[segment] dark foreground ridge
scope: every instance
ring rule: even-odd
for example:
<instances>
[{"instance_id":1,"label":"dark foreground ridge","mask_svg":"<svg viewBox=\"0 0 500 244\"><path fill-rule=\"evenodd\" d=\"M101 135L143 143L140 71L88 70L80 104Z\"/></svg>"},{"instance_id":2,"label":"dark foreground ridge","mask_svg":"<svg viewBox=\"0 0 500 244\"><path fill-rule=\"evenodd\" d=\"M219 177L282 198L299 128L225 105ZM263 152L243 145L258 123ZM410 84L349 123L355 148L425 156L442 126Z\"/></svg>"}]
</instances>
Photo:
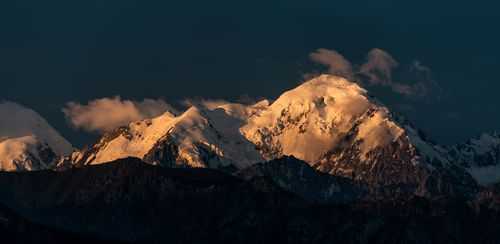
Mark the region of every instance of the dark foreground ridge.
<instances>
[{"instance_id":1,"label":"dark foreground ridge","mask_svg":"<svg viewBox=\"0 0 500 244\"><path fill-rule=\"evenodd\" d=\"M130 243L326 243L500 243L500 233L497 229L500 223L499 198L499 192L493 188L484 190L473 199L446 198L430 199L415 197L371 201L367 199L356 198L357 188L344 180L325 175L317 176L315 172L292 159L275 160L267 164L233 176L219 171L207 169L176 169L151 166L133 158L127 158L110 163L58 172L46 171L15 173L0 173L0 191L1 211L0 230L2 240L13 240L19 243L31 242L46 243L92 243L121 241ZM301 180L292 183L285 174ZM310 181L308 175L313 175L318 181ZM308 194L315 189L319 189L318 194ZM333 201L337 196L343 201Z\"/></svg>"}]
</instances>

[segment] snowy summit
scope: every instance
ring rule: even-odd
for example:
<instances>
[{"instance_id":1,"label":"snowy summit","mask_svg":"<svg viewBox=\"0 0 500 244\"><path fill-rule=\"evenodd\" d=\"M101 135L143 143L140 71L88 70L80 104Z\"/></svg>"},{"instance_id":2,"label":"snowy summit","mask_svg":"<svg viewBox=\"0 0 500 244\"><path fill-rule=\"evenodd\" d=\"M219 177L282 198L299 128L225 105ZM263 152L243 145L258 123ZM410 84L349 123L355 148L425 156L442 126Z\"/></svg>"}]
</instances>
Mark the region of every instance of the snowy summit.
<instances>
[{"instance_id":1,"label":"snowy summit","mask_svg":"<svg viewBox=\"0 0 500 244\"><path fill-rule=\"evenodd\" d=\"M68 155L72 150L72 145L68 142L37 113L32 110L15 103L9 102L2 102L0 105L0 136L0 170L9 171L38 170L47 168L56 162L60 156Z\"/></svg>"}]
</instances>

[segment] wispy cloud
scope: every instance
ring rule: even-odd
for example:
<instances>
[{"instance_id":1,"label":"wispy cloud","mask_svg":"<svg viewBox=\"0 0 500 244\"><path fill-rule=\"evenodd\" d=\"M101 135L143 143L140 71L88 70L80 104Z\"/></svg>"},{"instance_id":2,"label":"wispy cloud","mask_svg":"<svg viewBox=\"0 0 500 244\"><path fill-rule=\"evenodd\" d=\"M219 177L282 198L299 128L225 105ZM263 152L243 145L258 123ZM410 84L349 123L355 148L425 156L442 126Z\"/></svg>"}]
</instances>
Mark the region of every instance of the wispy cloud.
<instances>
[{"instance_id":1,"label":"wispy cloud","mask_svg":"<svg viewBox=\"0 0 500 244\"><path fill-rule=\"evenodd\" d=\"M368 81L372 84L389 85L393 83L392 78L392 71L399 66L399 63L387 52L381 49L375 48L369 52L367 56L367 60L360 68L358 72L361 74L366 75L369 79Z\"/></svg>"},{"instance_id":2,"label":"wispy cloud","mask_svg":"<svg viewBox=\"0 0 500 244\"><path fill-rule=\"evenodd\" d=\"M124 126L131 122L158 116L167 111L173 112L174 110L171 106L161 99L145 99L141 101L123 100L118 96L110 98L101 98L90 101L86 104L82 104L74 102L67 103L63 111L70 124L75 128L82 129L91 132L104 132L112 130L120 126Z\"/></svg>"},{"instance_id":3,"label":"wispy cloud","mask_svg":"<svg viewBox=\"0 0 500 244\"><path fill-rule=\"evenodd\" d=\"M321 47L314 52L309 55L310 59L315 62L323 65L328 67L328 73L344 77L349 79L353 79L353 71L351 63L342 55L338 52L334 50L325 49Z\"/></svg>"},{"instance_id":4,"label":"wispy cloud","mask_svg":"<svg viewBox=\"0 0 500 244\"><path fill-rule=\"evenodd\" d=\"M442 90L438 83L433 79L431 69L417 60L408 65L402 65L387 51L377 48L370 50L367 55L365 62L360 65L353 64L337 51L322 48L315 51L309 55L310 59L315 63L321 64L327 68L326 72L330 74L341 76L366 86L381 86L390 88L395 93L412 98L427 98L431 97L440 99ZM403 78L395 77L395 71L399 71L404 74ZM308 73L306 77L312 75Z\"/></svg>"}]
</instances>

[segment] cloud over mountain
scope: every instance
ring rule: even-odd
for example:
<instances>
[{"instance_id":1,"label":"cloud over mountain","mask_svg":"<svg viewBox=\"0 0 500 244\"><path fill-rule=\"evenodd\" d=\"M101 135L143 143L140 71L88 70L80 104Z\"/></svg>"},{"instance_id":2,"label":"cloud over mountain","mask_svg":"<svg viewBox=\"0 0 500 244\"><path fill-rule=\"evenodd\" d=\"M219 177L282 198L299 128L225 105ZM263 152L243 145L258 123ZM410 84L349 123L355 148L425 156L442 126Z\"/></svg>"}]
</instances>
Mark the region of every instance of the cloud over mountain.
<instances>
[{"instance_id":1,"label":"cloud over mountain","mask_svg":"<svg viewBox=\"0 0 500 244\"><path fill-rule=\"evenodd\" d=\"M87 104L82 104L75 102L69 102L63 110L64 113L70 124L76 128L92 132L105 132L127 124L133 121L138 121L143 119L155 117L167 111L174 111L174 109L162 99L145 99L142 101L125 100L118 96L114 97L96 99L88 102Z\"/></svg>"},{"instance_id":2,"label":"cloud over mountain","mask_svg":"<svg viewBox=\"0 0 500 244\"><path fill-rule=\"evenodd\" d=\"M351 63L342 55L336 51L322 48L320 48L314 52L309 55L310 59L315 62L324 65L328 67L328 73L340 76L351 79L353 75L353 71Z\"/></svg>"}]
</instances>

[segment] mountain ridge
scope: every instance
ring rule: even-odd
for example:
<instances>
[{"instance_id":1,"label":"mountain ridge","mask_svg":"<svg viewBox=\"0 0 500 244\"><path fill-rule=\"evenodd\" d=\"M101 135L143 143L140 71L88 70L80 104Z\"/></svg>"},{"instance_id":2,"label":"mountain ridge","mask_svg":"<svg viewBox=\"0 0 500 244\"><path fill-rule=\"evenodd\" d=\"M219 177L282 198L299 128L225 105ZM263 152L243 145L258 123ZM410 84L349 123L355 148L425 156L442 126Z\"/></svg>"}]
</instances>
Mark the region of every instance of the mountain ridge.
<instances>
[{"instance_id":1,"label":"mountain ridge","mask_svg":"<svg viewBox=\"0 0 500 244\"><path fill-rule=\"evenodd\" d=\"M382 197L401 192L423 196L450 194L473 194L478 190L475 181L465 169L450 162L445 149L429 141L408 122L395 115L358 85L341 77L329 75L321 75L285 92L272 103L264 100L255 104L219 103L192 104L186 111L176 116L168 113L156 118L131 123L103 136L100 141L87 149L75 153L60 164L61 168L73 165L79 167L90 164L96 164L131 156L139 158L151 164L169 167L206 167L235 172L259 163L287 156L293 156L304 161L317 170L336 176L347 178L372 187L371 192Z\"/></svg>"},{"instance_id":2,"label":"mountain ridge","mask_svg":"<svg viewBox=\"0 0 500 244\"><path fill-rule=\"evenodd\" d=\"M248 105L218 101L210 102L191 103L188 109L178 115L167 112L157 117L134 122L104 134L97 143L76 151L54 163L54 158L59 158L59 154L53 153L48 149L40 151L37 143L32 144L38 151L29 155L44 155L49 163L32 160L35 167L24 167L28 170L51 168L58 170L110 162L121 158L136 157L148 163L165 167L193 167L212 168L235 173L260 163L291 156L304 161L315 170L335 176L349 179L363 185L368 185L372 195L389 196L396 192L424 196L455 194L474 195L478 190L478 183L483 183L477 176L479 170L486 171L491 168L469 167L474 163L464 162L464 156L452 157L450 152L458 152L457 147L451 148L441 146L432 142L410 123L392 112L357 84L337 76L320 75L284 93L271 103L267 100ZM484 162L493 158L489 153ZM483 162L487 167L497 167Z\"/></svg>"}]
</instances>

